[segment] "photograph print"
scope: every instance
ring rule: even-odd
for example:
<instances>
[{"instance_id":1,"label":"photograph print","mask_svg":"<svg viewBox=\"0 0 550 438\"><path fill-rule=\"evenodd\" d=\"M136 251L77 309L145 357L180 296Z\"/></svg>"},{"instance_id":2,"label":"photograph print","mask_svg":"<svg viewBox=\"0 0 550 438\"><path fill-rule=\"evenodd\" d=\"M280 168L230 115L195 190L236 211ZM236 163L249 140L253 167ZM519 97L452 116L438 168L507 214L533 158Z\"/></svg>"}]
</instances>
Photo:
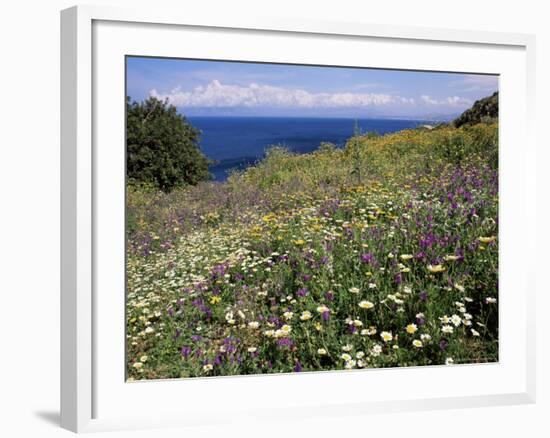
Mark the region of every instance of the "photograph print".
<instances>
[{"instance_id":1,"label":"photograph print","mask_svg":"<svg viewBox=\"0 0 550 438\"><path fill-rule=\"evenodd\" d=\"M462 73L127 56L126 69L126 381L162 379L357 370L400 367L472 365L499 361L498 269L499 265L499 158L498 75Z\"/></svg>"}]
</instances>

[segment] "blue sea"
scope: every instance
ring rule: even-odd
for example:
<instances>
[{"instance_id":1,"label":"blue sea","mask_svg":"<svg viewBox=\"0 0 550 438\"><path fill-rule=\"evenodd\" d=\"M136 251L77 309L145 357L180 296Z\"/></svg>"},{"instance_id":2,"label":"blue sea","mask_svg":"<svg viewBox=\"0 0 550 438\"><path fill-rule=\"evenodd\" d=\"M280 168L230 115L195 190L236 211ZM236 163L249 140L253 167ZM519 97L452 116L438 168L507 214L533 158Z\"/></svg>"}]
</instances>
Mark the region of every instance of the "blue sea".
<instances>
[{"instance_id":1,"label":"blue sea","mask_svg":"<svg viewBox=\"0 0 550 438\"><path fill-rule=\"evenodd\" d=\"M217 162L209 168L215 180L222 181L227 178L229 171L236 169L243 169L255 163L263 157L266 149L272 146L284 146L295 153L308 153L318 148L322 142L330 142L339 147L344 146L346 141L354 134L356 122L361 132L375 132L383 134L416 127L429 122L418 120L375 119L317 118L253 117L188 117L189 122L201 131L200 143L202 152L209 158Z\"/></svg>"}]
</instances>

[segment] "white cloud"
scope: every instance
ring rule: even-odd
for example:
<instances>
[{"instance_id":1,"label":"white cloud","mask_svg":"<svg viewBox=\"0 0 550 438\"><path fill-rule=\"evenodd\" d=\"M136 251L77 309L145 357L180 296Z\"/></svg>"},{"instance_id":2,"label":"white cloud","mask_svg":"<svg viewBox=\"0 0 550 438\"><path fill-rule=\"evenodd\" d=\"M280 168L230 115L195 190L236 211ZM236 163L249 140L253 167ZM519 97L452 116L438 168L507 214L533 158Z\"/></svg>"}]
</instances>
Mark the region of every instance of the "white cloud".
<instances>
[{"instance_id":1,"label":"white cloud","mask_svg":"<svg viewBox=\"0 0 550 438\"><path fill-rule=\"evenodd\" d=\"M396 105L415 105L415 99L380 93L312 93L305 90L271 86L252 83L246 86L222 84L219 80L213 80L205 86L199 86L191 90L184 90L179 87L174 89L168 93L159 93L156 89L150 90L150 95L163 100L167 99L172 104L179 107L216 107L220 108L239 107L253 108L258 107L327 108L364 107Z\"/></svg>"},{"instance_id":2,"label":"white cloud","mask_svg":"<svg viewBox=\"0 0 550 438\"><path fill-rule=\"evenodd\" d=\"M452 97L448 97L444 100L444 104L445 103L452 106L468 106L472 105L472 101L471 100L467 98L463 98L456 96L450 96Z\"/></svg>"},{"instance_id":3,"label":"white cloud","mask_svg":"<svg viewBox=\"0 0 550 438\"><path fill-rule=\"evenodd\" d=\"M426 95L422 95L421 98L423 102L429 104L433 105L437 105L438 103L439 102L435 100L430 97L431 96Z\"/></svg>"},{"instance_id":4,"label":"white cloud","mask_svg":"<svg viewBox=\"0 0 550 438\"><path fill-rule=\"evenodd\" d=\"M472 106L472 102L470 99L457 96L450 96L440 100L433 98L428 95L422 95L421 99L425 104L437 106L462 107Z\"/></svg>"}]
</instances>

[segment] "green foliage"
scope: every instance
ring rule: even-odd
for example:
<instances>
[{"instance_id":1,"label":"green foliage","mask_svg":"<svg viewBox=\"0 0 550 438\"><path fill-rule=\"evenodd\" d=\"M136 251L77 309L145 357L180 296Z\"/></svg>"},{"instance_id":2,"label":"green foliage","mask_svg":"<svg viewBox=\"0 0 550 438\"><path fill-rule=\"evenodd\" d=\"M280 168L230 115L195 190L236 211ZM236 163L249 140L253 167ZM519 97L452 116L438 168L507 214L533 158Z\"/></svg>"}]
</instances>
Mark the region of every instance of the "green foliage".
<instances>
[{"instance_id":1,"label":"green foliage","mask_svg":"<svg viewBox=\"0 0 550 438\"><path fill-rule=\"evenodd\" d=\"M362 174L364 158L363 148L359 138L361 135L361 131L356 120L354 130L354 136L347 142L345 151L347 156L351 159L352 165L350 175L355 178L355 183L358 185L362 183Z\"/></svg>"},{"instance_id":2,"label":"green foliage","mask_svg":"<svg viewBox=\"0 0 550 438\"><path fill-rule=\"evenodd\" d=\"M349 139L344 148L338 148L325 144L310 154L294 154L283 148L277 147L269 150L265 159L235 176L235 181L264 190L277 188L294 191L298 190L313 194L319 194L327 189L345 186L350 184L361 185L374 181L381 181L387 179L388 175L405 175L413 179L417 173L430 172L445 165L462 166L473 159L482 159L494 169L498 169L498 124L478 124L471 126L467 125L457 129L450 125L444 126L434 130L416 129L407 130L381 136L373 133L359 134Z\"/></svg>"},{"instance_id":3,"label":"green foliage","mask_svg":"<svg viewBox=\"0 0 550 438\"><path fill-rule=\"evenodd\" d=\"M453 125L456 127L460 127L464 125L474 125L480 123L493 123L498 120L499 106L499 95L497 91L493 95L486 97L475 102L472 108L469 109L462 113L458 118L453 121Z\"/></svg>"},{"instance_id":4,"label":"green foliage","mask_svg":"<svg viewBox=\"0 0 550 438\"><path fill-rule=\"evenodd\" d=\"M162 190L167 192L176 187L189 184L194 185L201 181L209 178L208 165L208 160L201 152L198 144L200 132L189 123L184 116L178 114L174 106L165 101L151 97L143 102L131 102L127 99L127 177L132 181L149 183Z\"/></svg>"}]
</instances>

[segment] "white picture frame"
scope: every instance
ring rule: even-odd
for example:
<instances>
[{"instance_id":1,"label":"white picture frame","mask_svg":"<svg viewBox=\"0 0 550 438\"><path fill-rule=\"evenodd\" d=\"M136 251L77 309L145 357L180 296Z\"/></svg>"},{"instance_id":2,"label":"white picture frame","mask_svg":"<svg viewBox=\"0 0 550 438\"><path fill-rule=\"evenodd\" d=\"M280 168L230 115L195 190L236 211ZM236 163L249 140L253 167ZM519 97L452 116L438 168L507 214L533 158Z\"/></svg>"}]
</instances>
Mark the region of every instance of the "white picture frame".
<instances>
[{"instance_id":1,"label":"white picture frame","mask_svg":"<svg viewBox=\"0 0 550 438\"><path fill-rule=\"evenodd\" d=\"M527 262L515 264L514 252L533 250L535 243L535 216L532 208L511 208L516 200L526 206L535 206L535 143L533 135L535 38L531 35L301 20L268 18L227 22L223 17L161 10L129 10L106 7L78 6L61 12L61 427L77 432L202 424L215 413L219 422L254 417L268 420L282 414L299 417L335 415L512 404L533 403L535 399L535 333L534 273ZM316 49L321 44L337 47L371 44L374 56L369 66L491 73L501 74L501 193L504 197L501 208L501 282L515 290L515 303L505 297L500 302L503 360L491 365L361 371L357 372L312 373L301 376L250 376L127 384L119 378L124 375L124 320L119 308L125 297L119 281L124 259L119 250L125 234L121 226L120 183L124 167L118 166L123 155L123 135L124 77L120 77L121 55L151 54L181 56L176 47L169 47L167 38L192 36L195 49L187 55L200 56L201 50L211 50L205 58L239 59L247 45L247 60L299 62L306 47L312 63L343 65L345 54ZM198 400L238 389L242 396L213 404L206 413L199 403L182 401L170 409L158 399L164 393L169 404L185 384L186 398ZM273 403L260 407L250 396L267 390L274 391ZM396 383L384 398L374 384L388 378ZM434 381L422 394L406 383L412 377L420 382ZM131 402L140 397L156 401L140 413ZM121 108L107 116L101 109L113 104L109 96L119 99ZM332 384L330 399L320 399L319 385ZM98 143L105 140L119 145L98 153ZM525 224L522 238L512 237L518 223ZM273 44L268 56L260 54L259 44ZM369 395L353 389L367 383L374 393ZM118 242L112 257L106 253L108 242ZM377 44L403 55L391 58ZM456 385L440 386L444 379L457 380ZM507 146L520 139L522 147L515 150ZM230 37L234 40L225 46L218 42ZM286 48L286 55L278 55L276 47ZM461 379L473 380L473 386L463 385ZM513 328L507 317L516 314ZM444 54L456 51L454 60ZM424 56L405 56L416 51ZM291 402L284 403L289 390ZM519 347L512 353L511 344ZM107 287L113 293L104 295Z\"/></svg>"}]
</instances>

